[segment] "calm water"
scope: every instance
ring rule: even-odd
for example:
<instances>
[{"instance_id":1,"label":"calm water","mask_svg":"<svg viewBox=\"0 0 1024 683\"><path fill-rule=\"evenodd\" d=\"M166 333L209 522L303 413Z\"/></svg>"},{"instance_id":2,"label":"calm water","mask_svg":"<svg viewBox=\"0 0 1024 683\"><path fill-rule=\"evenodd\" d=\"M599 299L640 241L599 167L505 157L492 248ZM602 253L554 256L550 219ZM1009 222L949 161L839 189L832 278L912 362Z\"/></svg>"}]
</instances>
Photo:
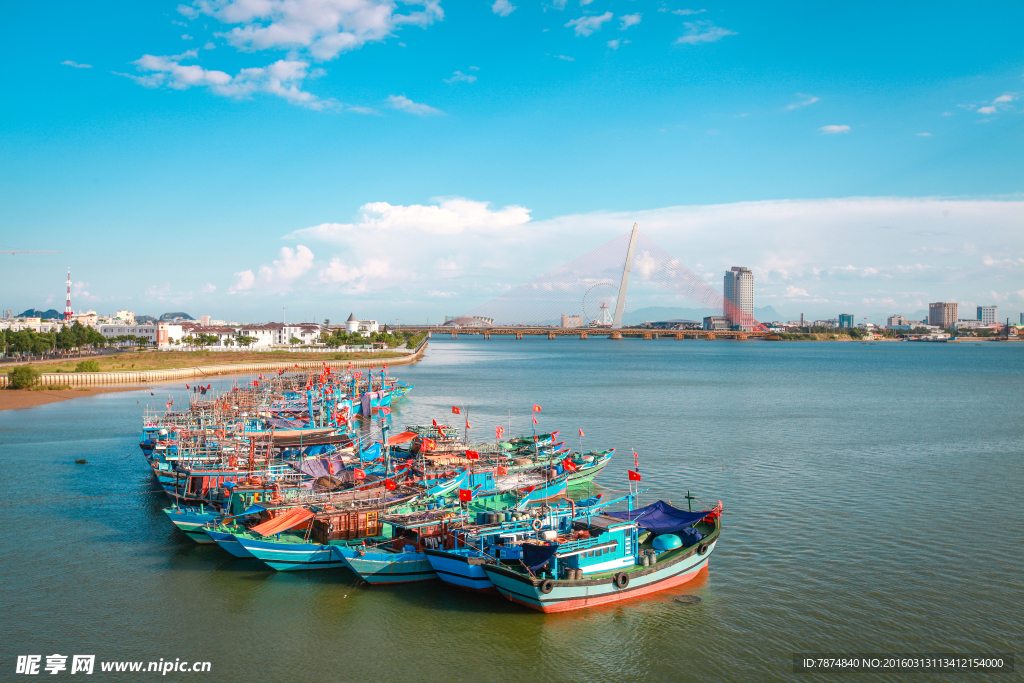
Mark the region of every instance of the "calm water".
<instances>
[{"instance_id":1,"label":"calm water","mask_svg":"<svg viewBox=\"0 0 1024 683\"><path fill-rule=\"evenodd\" d=\"M618 447L617 459L598 480L609 488L623 490L632 447L651 493L684 506L687 489L705 504L723 500L725 530L708 571L689 585L637 600L563 615L542 615L491 597L468 595L438 583L369 589L344 572L273 573L255 561L235 560L215 546L197 546L171 527L136 442L144 403L162 403L169 389L113 394L0 414L0 515L6 531L0 543L6 567L0 585L0 679L12 679L16 654L95 654L99 660L209 660L217 681L623 681L751 681L825 677L791 672L792 652L1023 652L1021 490L1024 485L1024 344L782 343L753 342L459 339L433 342L424 363L394 372L417 386L393 417L398 425L450 417L451 404L467 406L474 436L490 439L497 424L529 432L531 403L542 405L541 427L571 437L582 427L587 448ZM943 680L992 676L843 674L845 680ZM155 675L96 673L103 680L141 680ZM703 598L695 607L672 602L681 593ZM169 674L167 680L200 679L204 674Z\"/></svg>"}]
</instances>

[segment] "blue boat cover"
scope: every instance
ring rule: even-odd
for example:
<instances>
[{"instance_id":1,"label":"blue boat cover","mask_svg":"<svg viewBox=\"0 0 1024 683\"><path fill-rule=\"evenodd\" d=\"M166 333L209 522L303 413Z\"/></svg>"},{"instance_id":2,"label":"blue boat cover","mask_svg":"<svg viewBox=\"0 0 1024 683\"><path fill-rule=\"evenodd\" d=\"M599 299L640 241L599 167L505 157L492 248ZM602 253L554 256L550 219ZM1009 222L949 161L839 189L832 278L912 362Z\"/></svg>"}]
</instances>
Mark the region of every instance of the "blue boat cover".
<instances>
[{"instance_id":1,"label":"blue boat cover","mask_svg":"<svg viewBox=\"0 0 1024 683\"><path fill-rule=\"evenodd\" d=\"M555 544L547 545L543 545L532 543L525 543L522 545L523 555L523 563L528 567L531 572L535 572L548 563L559 547Z\"/></svg>"},{"instance_id":2,"label":"blue boat cover","mask_svg":"<svg viewBox=\"0 0 1024 683\"><path fill-rule=\"evenodd\" d=\"M647 506L630 511L606 512L605 514L624 520L635 520L639 526L657 534L678 533L692 525L708 515L709 511L689 512L680 510L660 500Z\"/></svg>"}]
</instances>

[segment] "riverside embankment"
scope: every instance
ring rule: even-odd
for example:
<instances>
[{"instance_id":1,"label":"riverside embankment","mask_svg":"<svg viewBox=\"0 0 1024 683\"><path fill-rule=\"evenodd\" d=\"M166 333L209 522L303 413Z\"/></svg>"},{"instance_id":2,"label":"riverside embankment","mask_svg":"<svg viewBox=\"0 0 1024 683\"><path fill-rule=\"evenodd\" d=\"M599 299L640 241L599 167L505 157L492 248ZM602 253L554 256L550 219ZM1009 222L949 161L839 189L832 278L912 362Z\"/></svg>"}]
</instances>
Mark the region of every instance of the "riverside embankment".
<instances>
[{"instance_id":1,"label":"riverside embankment","mask_svg":"<svg viewBox=\"0 0 1024 683\"><path fill-rule=\"evenodd\" d=\"M426 350L427 341L423 340L410 354L397 357L328 360L330 359L304 360L292 359L247 363L230 363L155 370L126 370L102 372L79 372L41 373L38 381L39 385L70 386L78 387L109 384L126 385L144 384L172 380L200 378L231 374L245 374L265 372L276 372L282 369L302 369L307 370L321 368L325 365L332 367L363 367L388 365L392 366L409 364L418 361ZM0 386L6 386L9 381L7 375L0 375Z\"/></svg>"}]
</instances>

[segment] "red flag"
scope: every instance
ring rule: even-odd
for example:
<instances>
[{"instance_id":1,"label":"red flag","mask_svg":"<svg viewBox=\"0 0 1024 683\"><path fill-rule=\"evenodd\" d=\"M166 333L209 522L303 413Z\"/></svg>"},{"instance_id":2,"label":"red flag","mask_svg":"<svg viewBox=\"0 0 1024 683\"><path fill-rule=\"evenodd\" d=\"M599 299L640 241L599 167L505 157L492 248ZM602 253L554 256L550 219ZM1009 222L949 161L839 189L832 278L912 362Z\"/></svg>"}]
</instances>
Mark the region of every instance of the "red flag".
<instances>
[{"instance_id":1,"label":"red flag","mask_svg":"<svg viewBox=\"0 0 1024 683\"><path fill-rule=\"evenodd\" d=\"M480 456L478 452L471 450L466 450L465 453L467 459L476 460L480 458Z\"/></svg>"},{"instance_id":2,"label":"red flag","mask_svg":"<svg viewBox=\"0 0 1024 683\"><path fill-rule=\"evenodd\" d=\"M497 469L497 474L500 475L507 475L508 473L507 468L506 468L502 466L498 466Z\"/></svg>"},{"instance_id":3,"label":"red flag","mask_svg":"<svg viewBox=\"0 0 1024 683\"><path fill-rule=\"evenodd\" d=\"M207 386L207 390L210 390L212 388L212 384L208 384Z\"/></svg>"},{"instance_id":4,"label":"red flag","mask_svg":"<svg viewBox=\"0 0 1024 683\"><path fill-rule=\"evenodd\" d=\"M459 497L459 502L470 502L472 499L472 489L461 489L461 487L458 491Z\"/></svg>"},{"instance_id":5,"label":"red flag","mask_svg":"<svg viewBox=\"0 0 1024 683\"><path fill-rule=\"evenodd\" d=\"M186 389L190 389L189 385L187 383L186 385Z\"/></svg>"},{"instance_id":6,"label":"red flag","mask_svg":"<svg viewBox=\"0 0 1024 683\"><path fill-rule=\"evenodd\" d=\"M389 479L385 481L385 489L388 490L395 490L397 487L397 485L393 480Z\"/></svg>"},{"instance_id":7,"label":"red flag","mask_svg":"<svg viewBox=\"0 0 1024 683\"><path fill-rule=\"evenodd\" d=\"M533 424L539 424L538 420L535 418L537 417L533 417Z\"/></svg>"},{"instance_id":8,"label":"red flag","mask_svg":"<svg viewBox=\"0 0 1024 683\"><path fill-rule=\"evenodd\" d=\"M439 427L438 426L436 419L432 419L432 423L435 428Z\"/></svg>"},{"instance_id":9,"label":"red flag","mask_svg":"<svg viewBox=\"0 0 1024 683\"><path fill-rule=\"evenodd\" d=\"M364 470L357 468L353 470L355 480L361 480L367 478Z\"/></svg>"},{"instance_id":10,"label":"red flag","mask_svg":"<svg viewBox=\"0 0 1024 683\"><path fill-rule=\"evenodd\" d=\"M471 428L468 418L465 423L465 426L466 430L470 430Z\"/></svg>"},{"instance_id":11,"label":"red flag","mask_svg":"<svg viewBox=\"0 0 1024 683\"><path fill-rule=\"evenodd\" d=\"M576 465L568 459L562 460L562 464L565 470L571 472L575 472L577 469Z\"/></svg>"},{"instance_id":12,"label":"red flag","mask_svg":"<svg viewBox=\"0 0 1024 683\"><path fill-rule=\"evenodd\" d=\"M496 440L500 440L500 439L503 434L504 430L501 426L496 426L495 428L495 432Z\"/></svg>"},{"instance_id":13,"label":"red flag","mask_svg":"<svg viewBox=\"0 0 1024 683\"><path fill-rule=\"evenodd\" d=\"M579 430L579 437L584 437L585 435L581 427Z\"/></svg>"},{"instance_id":14,"label":"red flag","mask_svg":"<svg viewBox=\"0 0 1024 683\"><path fill-rule=\"evenodd\" d=\"M455 414L461 414L461 412L460 408L456 406L452 406L452 413Z\"/></svg>"},{"instance_id":15,"label":"red flag","mask_svg":"<svg viewBox=\"0 0 1024 683\"><path fill-rule=\"evenodd\" d=\"M421 445L421 450L426 451L431 451L437 448L436 442L434 440L427 438L423 438Z\"/></svg>"},{"instance_id":16,"label":"red flag","mask_svg":"<svg viewBox=\"0 0 1024 683\"><path fill-rule=\"evenodd\" d=\"M541 408L539 405L535 404L533 404L533 411L536 412L541 412Z\"/></svg>"},{"instance_id":17,"label":"red flag","mask_svg":"<svg viewBox=\"0 0 1024 683\"><path fill-rule=\"evenodd\" d=\"M627 472L629 481L641 481L641 475L637 472L631 470Z\"/></svg>"},{"instance_id":18,"label":"red flag","mask_svg":"<svg viewBox=\"0 0 1024 683\"><path fill-rule=\"evenodd\" d=\"M634 451L633 450L635 470L636 469L637 471L639 469L638 464L638 454Z\"/></svg>"}]
</instances>

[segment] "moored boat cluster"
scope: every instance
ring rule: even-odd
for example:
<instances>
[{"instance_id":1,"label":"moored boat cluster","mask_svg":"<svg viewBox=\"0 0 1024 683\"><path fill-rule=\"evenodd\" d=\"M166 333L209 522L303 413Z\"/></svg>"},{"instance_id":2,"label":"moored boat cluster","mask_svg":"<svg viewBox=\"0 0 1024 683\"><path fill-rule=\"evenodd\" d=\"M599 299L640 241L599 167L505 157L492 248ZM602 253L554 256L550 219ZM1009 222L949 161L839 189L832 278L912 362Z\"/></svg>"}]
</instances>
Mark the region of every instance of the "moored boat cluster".
<instances>
[{"instance_id":1,"label":"moored boat cluster","mask_svg":"<svg viewBox=\"0 0 1024 683\"><path fill-rule=\"evenodd\" d=\"M439 579L465 589L494 593L543 612L565 611L635 597L686 582L706 566L719 536L721 507L696 511L678 509L662 501L636 508L640 488L614 500L591 494L586 485L607 466L615 450L576 452L558 440L558 432L505 439L499 426L493 442L469 444L466 431L446 424L412 425L395 434L391 426L391 406L414 388L382 371L337 373L326 367L318 374L280 372L222 392L192 386L188 407L176 411L169 400L166 413L146 413L140 446L171 505L164 511L176 527L197 543L216 544L235 557L256 558L274 570L348 569L372 585Z\"/></svg>"}]
</instances>

